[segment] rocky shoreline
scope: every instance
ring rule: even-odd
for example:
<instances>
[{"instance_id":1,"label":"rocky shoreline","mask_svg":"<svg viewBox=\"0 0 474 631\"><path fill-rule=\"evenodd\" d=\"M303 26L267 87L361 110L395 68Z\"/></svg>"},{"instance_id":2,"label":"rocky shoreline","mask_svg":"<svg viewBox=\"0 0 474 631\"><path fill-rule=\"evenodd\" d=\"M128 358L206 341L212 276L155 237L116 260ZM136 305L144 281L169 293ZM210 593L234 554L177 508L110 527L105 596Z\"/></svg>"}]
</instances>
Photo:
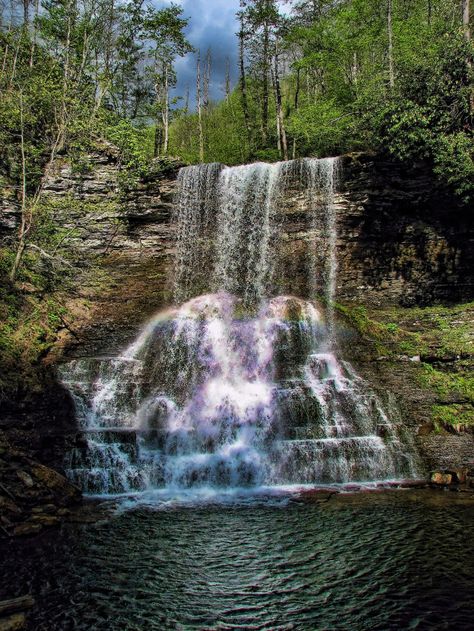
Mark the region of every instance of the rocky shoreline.
<instances>
[{"instance_id":1,"label":"rocky shoreline","mask_svg":"<svg viewBox=\"0 0 474 631\"><path fill-rule=\"evenodd\" d=\"M37 461L25 452L14 448L3 442L0 447L0 537L23 536L35 535L47 528L60 525L70 513L71 508L79 505L82 500L82 494L80 490L69 482L66 478L55 470Z\"/></svg>"}]
</instances>

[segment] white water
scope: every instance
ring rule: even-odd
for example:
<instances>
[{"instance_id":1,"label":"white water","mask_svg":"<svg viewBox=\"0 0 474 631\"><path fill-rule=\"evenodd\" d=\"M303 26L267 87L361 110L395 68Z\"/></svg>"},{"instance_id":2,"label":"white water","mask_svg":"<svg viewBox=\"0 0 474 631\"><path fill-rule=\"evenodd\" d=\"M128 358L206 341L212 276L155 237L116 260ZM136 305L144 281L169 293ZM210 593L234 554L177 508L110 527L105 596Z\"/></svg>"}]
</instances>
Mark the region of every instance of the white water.
<instances>
[{"instance_id":1,"label":"white water","mask_svg":"<svg viewBox=\"0 0 474 631\"><path fill-rule=\"evenodd\" d=\"M368 386L335 353L336 334L333 305L336 291L337 239L334 193L337 182L337 160L327 159L226 168L219 165L204 165L181 170L175 215L177 234L176 274L172 285L177 306L153 318L120 357L73 361L63 368L63 379L75 398L78 416L87 436L87 445L70 453L69 476L87 492L104 494L157 490L217 490L376 480L416 475L413 452L399 436L399 431ZM279 214L288 184L294 180L305 192L312 216L311 232L322 236L323 246L317 251L312 242L307 264L312 280L320 269L323 286L310 281L310 295L305 299L287 295L275 295L275 253L280 230ZM315 302L317 294L323 297L322 307Z\"/></svg>"}]
</instances>

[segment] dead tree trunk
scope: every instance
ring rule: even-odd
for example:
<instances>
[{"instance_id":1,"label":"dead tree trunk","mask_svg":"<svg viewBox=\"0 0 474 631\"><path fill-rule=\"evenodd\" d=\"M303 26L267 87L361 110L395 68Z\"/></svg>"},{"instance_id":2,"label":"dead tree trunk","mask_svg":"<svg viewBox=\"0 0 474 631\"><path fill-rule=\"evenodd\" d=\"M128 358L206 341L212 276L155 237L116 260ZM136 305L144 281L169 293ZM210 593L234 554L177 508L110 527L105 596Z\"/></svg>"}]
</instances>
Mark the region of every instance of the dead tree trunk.
<instances>
[{"instance_id":1,"label":"dead tree trunk","mask_svg":"<svg viewBox=\"0 0 474 631\"><path fill-rule=\"evenodd\" d=\"M287 140L284 117L282 103L282 98L279 74L279 56L278 45L276 42L275 47L274 70L275 92L276 98L277 124L279 134L279 142L281 149L281 154L284 160L288 160L288 149Z\"/></svg>"},{"instance_id":2,"label":"dead tree trunk","mask_svg":"<svg viewBox=\"0 0 474 631\"><path fill-rule=\"evenodd\" d=\"M203 121L202 117L201 86L201 79L200 54L198 53L197 61L196 82L196 93L197 105L198 119L199 141L199 158L201 163L205 162L204 161L204 144Z\"/></svg>"},{"instance_id":3,"label":"dead tree trunk","mask_svg":"<svg viewBox=\"0 0 474 631\"><path fill-rule=\"evenodd\" d=\"M248 103L246 74L245 67L245 40L244 21L243 14L241 14L240 19L239 44L239 54L240 76L240 87L244 120L247 133L247 138L249 147L249 151L251 151L252 143L252 136Z\"/></svg>"}]
</instances>

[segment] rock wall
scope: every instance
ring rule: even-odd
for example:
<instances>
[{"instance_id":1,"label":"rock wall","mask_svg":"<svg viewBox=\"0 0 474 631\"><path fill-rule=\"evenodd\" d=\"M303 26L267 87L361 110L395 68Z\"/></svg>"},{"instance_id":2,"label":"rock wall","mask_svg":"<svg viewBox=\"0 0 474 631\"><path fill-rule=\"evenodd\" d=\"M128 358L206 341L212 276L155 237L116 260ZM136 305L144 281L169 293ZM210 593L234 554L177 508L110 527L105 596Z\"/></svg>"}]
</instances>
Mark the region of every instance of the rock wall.
<instances>
[{"instance_id":1,"label":"rock wall","mask_svg":"<svg viewBox=\"0 0 474 631\"><path fill-rule=\"evenodd\" d=\"M404 166L365 154L341 157L336 200L338 238L337 243L337 300L372 306L394 304L429 304L435 301L466 301L474 298L474 216L435 182L426 165ZM130 336L151 313L169 302L169 271L173 260L175 226L172 221L172 204L179 162L156 163L147 179L124 191L119 185L121 175L119 158L113 146L105 145L102 150L89 155L87 172L76 173L66 159L58 159L45 187L45 193L56 205L53 218L66 230L68 248L75 249L83 262L94 261L108 277L98 288L97 283L81 288L82 295L93 305L81 326L79 345L90 339L90 348L102 349L102 331L115 331L118 344ZM301 190L291 189L280 207L281 238L277 246L277 266L278 291L304 295L308 292L307 262L311 248L323 248L324 235L314 233L307 198ZM11 234L18 217L11 195L4 194L0 235Z\"/></svg>"},{"instance_id":2,"label":"rock wall","mask_svg":"<svg viewBox=\"0 0 474 631\"><path fill-rule=\"evenodd\" d=\"M338 246L341 295L360 302L397 303L404 305L429 304L435 301L462 302L474 298L474 218L470 208L463 206L435 181L427 165L415 164L409 167L364 155L358 158L350 157L342 160L343 176L342 184L343 204L346 209L341 215Z\"/></svg>"},{"instance_id":3,"label":"rock wall","mask_svg":"<svg viewBox=\"0 0 474 631\"><path fill-rule=\"evenodd\" d=\"M419 436L417 440L418 446L420 450L423 454L428 467L433 470L440 469L460 469L465 467L473 469L474 463L474 438L472 434L456 435L439 435Z\"/></svg>"},{"instance_id":4,"label":"rock wall","mask_svg":"<svg viewBox=\"0 0 474 631\"><path fill-rule=\"evenodd\" d=\"M339 168L339 180L335 199L338 237L337 242L337 299L342 302L349 301L372 306L393 304L410 305L424 305L439 301L466 301L474 298L474 217L468 208L461 206L457 200L436 184L426 165L415 165L409 170L404 166L369 155L341 157ZM305 293L307 289L303 271L310 247L324 248L323 235L314 235L311 228L311 218L304 195L295 189L285 202L283 219L284 233L280 248L283 260L280 275L287 290L296 287L298 293Z\"/></svg>"},{"instance_id":5,"label":"rock wall","mask_svg":"<svg viewBox=\"0 0 474 631\"><path fill-rule=\"evenodd\" d=\"M83 302L72 301L70 305L75 323L74 331L65 331L60 347L67 350L68 355L83 355L113 352L134 336L143 321L168 303L170 267L173 259L174 243L174 229L171 219L176 177L181 164L173 161L162 162L156 161L152 166L149 177L126 187L120 186L121 171L118 157L113 147L89 156L89 170L85 173L75 173L67 160L58 160L44 188L44 194L52 204L54 220L66 230L68 248L76 252L77 259L95 270L78 290L77 295ZM84 300L88 306L84 309Z\"/></svg>"}]
</instances>

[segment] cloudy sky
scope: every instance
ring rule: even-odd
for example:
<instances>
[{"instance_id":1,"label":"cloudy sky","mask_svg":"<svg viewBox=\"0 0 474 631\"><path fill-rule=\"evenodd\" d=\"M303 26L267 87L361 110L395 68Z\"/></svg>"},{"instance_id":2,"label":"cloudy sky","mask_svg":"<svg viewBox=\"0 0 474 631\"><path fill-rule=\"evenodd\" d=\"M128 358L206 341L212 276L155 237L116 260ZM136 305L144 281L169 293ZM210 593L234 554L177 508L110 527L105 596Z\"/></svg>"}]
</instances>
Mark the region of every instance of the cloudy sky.
<instances>
[{"instance_id":1,"label":"cloudy sky","mask_svg":"<svg viewBox=\"0 0 474 631\"><path fill-rule=\"evenodd\" d=\"M211 47L212 57L212 73L210 91L212 99L223 99L224 92L226 57L230 58L231 76L233 86L237 80L237 42L235 34L238 28L235 15L239 7L239 0L174 0L176 4L180 4L184 11L183 16L189 18L189 23L186 34L189 41L197 49L201 49L201 57L205 57L207 50ZM196 75L196 60L194 55L190 54L186 58L178 60L176 66L178 79L177 94L184 95L189 84L191 99L191 106L194 102ZM154 0L155 6L162 7L170 4L172 0Z\"/></svg>"}]
</instances>

